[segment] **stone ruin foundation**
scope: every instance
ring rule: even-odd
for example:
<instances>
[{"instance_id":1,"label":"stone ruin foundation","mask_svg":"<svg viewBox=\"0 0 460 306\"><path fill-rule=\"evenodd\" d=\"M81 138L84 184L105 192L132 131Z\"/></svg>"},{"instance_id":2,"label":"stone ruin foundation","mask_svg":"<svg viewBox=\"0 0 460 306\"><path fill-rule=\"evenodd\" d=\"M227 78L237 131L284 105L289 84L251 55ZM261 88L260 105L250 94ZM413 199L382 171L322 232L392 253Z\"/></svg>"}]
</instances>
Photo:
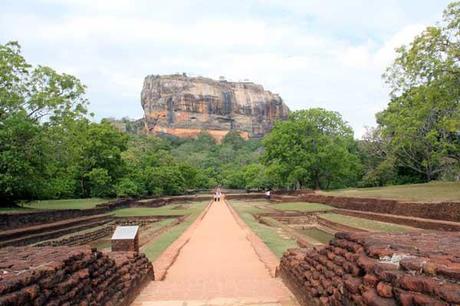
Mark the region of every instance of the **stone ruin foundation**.
<instances>
[{"instance_id":1,"label":"stone ruin foundation","mask_svg":"<svg viewBox=\"0 0 460 306\"><path fill-rule=\"evenodd\" d=\"M290 249L282 256L279 272L286 284L302 305L373 305L378 306L405 305L460 305L460 233L418 232L390 234L386 233L340 233L336 234L334 239L328 245L305 249Z\"/></svg>"},{"instance_id":2,"label":"stone ruin foundation","mask_svg":"<svg viewBox=\"0 0 460 306\"><path fill-rule=\"evenodd\" d=\"M68 247L11 247L0 249L0 306L21 305L128 305L143 287L154 278L154 274L152 265L145 255L133 252L114 252L102 253L88 246Z\"/></svg>"}]
</instances>

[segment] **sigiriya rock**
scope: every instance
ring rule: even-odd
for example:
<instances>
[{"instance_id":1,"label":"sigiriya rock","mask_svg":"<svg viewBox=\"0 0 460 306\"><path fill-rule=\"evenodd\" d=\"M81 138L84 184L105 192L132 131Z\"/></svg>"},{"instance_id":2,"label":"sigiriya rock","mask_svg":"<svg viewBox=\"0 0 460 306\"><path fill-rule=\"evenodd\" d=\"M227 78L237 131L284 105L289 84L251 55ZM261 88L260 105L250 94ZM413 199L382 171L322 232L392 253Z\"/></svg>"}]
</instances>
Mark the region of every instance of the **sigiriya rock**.
<instances>
[{"instance_id":1,"label":"sigiriya rock","mask_svg":"<svg viewBox=\"0 0 460 306\"><path fill-rule=\"evenodd\" d=\"M217 81L209 78L199 77L190 77L180 74L172 75L150 75L145 78L141 95L141 101L144 112L145 128L149 133L173 135L179 137L193 137L205 130L216 139L220 140L231 130L237 131L244 139L261 137L271 130L275 121L287 118L289 110L280 96L264 89L263 86L250 82L232 82L224 80Z\"/></svg>"}]
</instances>

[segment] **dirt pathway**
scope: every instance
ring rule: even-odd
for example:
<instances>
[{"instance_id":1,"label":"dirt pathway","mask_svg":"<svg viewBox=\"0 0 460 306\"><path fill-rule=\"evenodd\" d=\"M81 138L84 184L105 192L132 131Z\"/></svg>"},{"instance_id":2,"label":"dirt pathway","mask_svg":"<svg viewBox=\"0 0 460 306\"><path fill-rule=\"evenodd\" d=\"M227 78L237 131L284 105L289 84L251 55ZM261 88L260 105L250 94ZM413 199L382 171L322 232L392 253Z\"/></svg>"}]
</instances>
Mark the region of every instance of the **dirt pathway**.
<instances>
[{"instance_id":1,"label":"dirt pathway","mask_svg":"<svg viewBox=\"0 0 460 306\"><path fill-rule=\"evenodd\" d=\"M227 205L222 202L214 202L193 231L188 242L181 250L175 262L168 270L164 281L156 281L147 286L132 304L136 306L173 305L295 305L288 290L279 279L271 277L267 268L260 260L248 239L245 230L238 224Z\"/></svg>"}]
</instances>

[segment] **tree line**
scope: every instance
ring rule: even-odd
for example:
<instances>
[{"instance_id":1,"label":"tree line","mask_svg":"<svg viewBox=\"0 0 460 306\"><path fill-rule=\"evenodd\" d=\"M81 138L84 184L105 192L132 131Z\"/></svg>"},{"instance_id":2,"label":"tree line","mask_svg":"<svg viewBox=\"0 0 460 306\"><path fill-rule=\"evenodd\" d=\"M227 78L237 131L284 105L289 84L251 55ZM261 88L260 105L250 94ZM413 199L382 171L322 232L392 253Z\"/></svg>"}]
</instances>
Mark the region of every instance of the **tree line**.
<instances>
[{"instance_id":1,"label":"tree line","mask_svg":"<svg viewBox=\"0 0 460 306\"><path fill-rule=\"evenodd\" d=\"M376 115L377 127L368 130L361 140L354 139L352 129L337 112L316 108L292 112L287 120L276 122L272 131L260 140L243 140L237 132L229 132L220 144L204 131L195 139L183 139L122 132L106 119L96 124L87 110L86 87L74 76L59 73L47 66L31 66L21 54L20 46L16 41L0 45L0 196L2 203L11 204L21 200L87 197L133 197L181 194L190 190L213 188L218 185L229 188L256 189L278 188L283 189L309 188L324 189L424 182L437 179L458 180L460 175L460 2L454 2L445 9L441 23L427 28L409 44L398 49L395 61L385 72L384 79L391 87L390 100L387 108Z\"/></svg>"}]
</instances>

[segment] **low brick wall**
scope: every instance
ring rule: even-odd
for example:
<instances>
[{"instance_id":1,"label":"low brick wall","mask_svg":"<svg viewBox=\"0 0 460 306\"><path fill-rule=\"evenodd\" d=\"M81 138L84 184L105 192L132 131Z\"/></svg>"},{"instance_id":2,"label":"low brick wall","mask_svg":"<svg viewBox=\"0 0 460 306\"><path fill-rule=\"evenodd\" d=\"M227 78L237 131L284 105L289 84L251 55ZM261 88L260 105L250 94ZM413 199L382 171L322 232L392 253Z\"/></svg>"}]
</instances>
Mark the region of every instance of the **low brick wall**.
<instances>
[{"instance_id":1,"label":"low brick wall","mask_svg":"<svg viewBox=\"0 0 460 306\"><path fill-rule=\"evenodd\" d=\"M395 200L373 198L347 197L332 196L315 193L312 191L301 190L297 192L288 192L280 191L272 193L271 200L277 202L305 202L326 204L338 208L352 210L398 215L421 218L460 222L460 202L419 203L411 202L402 202ZM232 194L226 195L226 200L239 199L243 200L248 199L266 199L264 193L247 193L245 194Z\"/></svg>"},{"instance_id":2,"label":"low brick wall","mask_svg":"<svg viewBox=\"0 0 460 306\"><path fill-rule=\"evenodd\" d=\"M402 234L370 233L337 233L329 245L307 249L291 249L285 252L281 260L279 273L302 305L405 305L460 305L460 233L411 232Z\"/></svg>"},{"instance_id":3,"label":"low brick wall","mask_svg":"<svg viewBox=\"0 0 460 306\"><path fill-rule=\"evenodd\" d=\"M107 213L109 211L104 208L96 208L98 209L77 210L79 209L59 210L52 210L32 212L22 213L8 213L0 214L0 229L11 229L16 228L60 221L67 219L76 218Z\"/></svg>"},{"instance_id":4,"label":"low brick wall","mask_svg":"<svg viewBox=\"0 0 460 306\"><path fill-rule=\"evenodd\" d=\"M37 243L43 241L54 239L79 231L86 230L98 226L102 226L110 222L111 218L97 218L97 220L90 222L83 220L78 220L69 224L59 224L59 226L52 226L51 228L44 225L33 228L31 231L25 230L29 228L20 228L16 233L16 229L12 231L6 231L0 232L0 247L13 246L23 246ZM13 236L16 238L9 240L8 236ZM80 223L80 225L76 226L75 223Z\"/></svg>"},{"instance_id":5,"label":"low brick wall","mask_svg":"<svg viewBox=\"0 0 460 306\"><path fill-rule=\"evenodd\" d=\"M86 209L81 209L47 210L32 212L8 213L0 213L0 230L18 228L42 224L46 224L63 220L108 213L115 209L133 207L157 207L173 203L177 203L189 201L207 201L211 199L211 195L201 195L191 196L186 196L164 197L150 199L144 202L140 202L131 198L119 199L105 203L96 205L96 208Z\"/></svg>"},{"instance_id":6,"label":"low brick wall","mask_svg":"<svg viewBox=\"0 0 460 306\"><path fill-rule=\"evenodd\" d=\"M169 204L182 202L193 201L207 201L211 200L211 195L186 195L188 196L183 196L165 197L157 198L145 199L141 201L133 202L131 206L144 207L158 207L163 206Z\"/></svg>"},{"instance_id":7,"label":"low brick wall","mask_svg":"<svg viewBox=\"0 0 460 306\"><path fill-rule=\"evenodd\" d=\"M244 200L255 199L266 199L266 197L264 193L244 193L240 194L225 194L225 199L227 200L240 199Z\"/></svg>"},{"instance_id":8,"label":"low brick wall","mask_svg":"<svg viewBox=\"0 0 460 306\"><path fill-rule=\"evenodd\" d=\"M101 228L97 230L81 234L77 234L66 238L46 241L33 245L39 247L46 246L70 246L83 245L105 237L113 234L114 226L108 224L108 226Z\"/></svg>"},{"instance_id":9,"label":"low brick wall","mask_svg":"<svg viewBox=\"0 0 460 306\"><path fill-rule=\"evenodd\" d=\"M108 213L114 209L128 207L135 201L129 198L127 199L120 199L102 204L97 205L95 208L87 209L74 209L52 210L46 210L31 212L9 213L4 213L0 214L0 230L5 229L10 229L42 224L46 224L63 220Z\"/></svg>"},{"instance_id":10,"label":"low brick wall","mask_svg":"<svg viewBox=\"0 0 460 306\"><path fill-rule=\"evenodd\" d=\"M87 246L80 247L49 247L37 248L33 247L5 248L0 250L0 305L128 305L143 287L154 278L153 266L144 255L132 252L117 252L101 253Z\"/></svg>"},{"instance_id":11,"label":"low brick wall","mask_svg":"<svg viewBox=\"0 0 460 306\"><path fill-rule=\"evenodd\" d=\"M401 202L393 200L370 198L345 197L330 196L310 193L308 194L304 194L299 197L300 200L313 203L320 203L330 205L339 208L351 210L365 211L414 217L452 221L460 222L460 202L423 203Z\"/></svg>"},{"instance_id":12,"label":"low brick wall","mask_svg":"<svg viewBox=\"0 0 460 306\"><path fill-rule=\"evenodd\" d=\"M422 218L418 218L385 214L376 213L361 211L345 210L341 209L337 209L332 211L341 214L346 215L373 220L415 227L428 230L449 231L460 231L460 222L447 221L443 220L438 220Z\"/></svg>"}]
</instances>

